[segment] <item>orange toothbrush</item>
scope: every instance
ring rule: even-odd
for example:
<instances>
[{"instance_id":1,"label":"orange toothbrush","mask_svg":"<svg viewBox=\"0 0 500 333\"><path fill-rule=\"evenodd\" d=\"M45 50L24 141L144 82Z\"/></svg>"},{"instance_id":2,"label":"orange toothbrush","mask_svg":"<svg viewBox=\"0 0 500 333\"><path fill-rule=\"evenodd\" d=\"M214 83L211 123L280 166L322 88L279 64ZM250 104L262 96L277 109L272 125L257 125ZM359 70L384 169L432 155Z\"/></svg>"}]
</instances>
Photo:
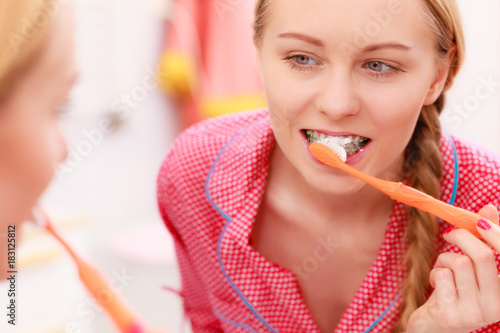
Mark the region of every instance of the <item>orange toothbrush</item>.
<instances>
[{"instance_id":1,"label":"orange toothbrush","mask_svg":"<svg viewBox=\"0 0 500 333\"><path fill-rule=\"evenodd\" d=\"M464 209L453 206L436 199L413 188L405 185L400 182L396 182L384 180L368 175L344 163L334 151L325 145L318 143L312 143L309 148L313 156L324 164L340 169L378 189L392 198L405 204L422 210L432 214L457 227L465 229L469 231L477 237L482 239L476 228L476 222L483 217Z\"/></svg>"},{"instance_id":2,"label":"orange toothbrush","mask_svg":"<svg viewBox=\"0 0 500 333\"><path fill-rule=\"evenodd\" d=\"M52 236L58 240L67 251L74 261L78 269L80 279L83 283L88 291L93 297L105 310L115 324L121 333L140 333L145 332L137 317L121 298L109 288L103 276L93 267L81 259L73 250L58 234L54 229L48 217L44 211L37 207L37 213L41 213L42 216L38 216L35 222L46 229Z\"/></svg>"}]
</instances>

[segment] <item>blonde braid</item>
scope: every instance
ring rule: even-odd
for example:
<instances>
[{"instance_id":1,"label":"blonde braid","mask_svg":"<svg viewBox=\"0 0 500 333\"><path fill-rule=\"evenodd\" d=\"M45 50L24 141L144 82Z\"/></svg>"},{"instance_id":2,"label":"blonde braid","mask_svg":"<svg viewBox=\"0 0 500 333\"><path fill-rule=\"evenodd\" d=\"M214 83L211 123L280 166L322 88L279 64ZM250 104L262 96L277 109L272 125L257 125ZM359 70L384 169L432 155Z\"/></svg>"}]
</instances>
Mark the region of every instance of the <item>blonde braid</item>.
<instances>
[{"instance_id":1,"label":"blonde braid","mask_svg":"<svg viewBox=\"0 0 500 333\"><path fill-rule=\"evenodd\" d=\"M437 39L437 49L442 60L454 45L455 50L444 88L442 93L433 105L423 107L411 140L406 150L407 162L407 169L410 173L410 186L437 198L440 198L440 181L442 174L442 162L439 147L441 136L441 126L439 120L439 116L445 104L445 93L451 86L455 77L463 62L465 50L464 37L458 7L455 0L423 0L430 25ZM409 223L406 233L406 239L408 246L403 263L407 274L402 287L402 296L401 313L394 332L405 332L407 323L412 313L426 302L430 289L429 277L436 254L436 241L438 230L437 218L427 213L411 208L409 212Z\"/></svg>"},{"instance_id":2,"label":"blonde braid","mask_svg":"<svg viewBox=\"0 0 500 333\"><path fill-rule=\"evenodd\" d=\"M429 290L429 274L435 258L436 250L435 242L438 231L437 218L430 214L414 208L409 208L409 223L406 233L406 238L408 245L404 260L407 274L402 289L403 297L401 309L401 315L396 326L395 332L406 332L406 325L411 314L426 302ZM440 198L440 180L442 173L442 164L439 146L441 135L441 129L438 118L439 114L436 105L424 106L420 116L415 131L406 151L408 163L407 167L410 172L410 186L437 198Z\"/></svg>"}]
</instances>

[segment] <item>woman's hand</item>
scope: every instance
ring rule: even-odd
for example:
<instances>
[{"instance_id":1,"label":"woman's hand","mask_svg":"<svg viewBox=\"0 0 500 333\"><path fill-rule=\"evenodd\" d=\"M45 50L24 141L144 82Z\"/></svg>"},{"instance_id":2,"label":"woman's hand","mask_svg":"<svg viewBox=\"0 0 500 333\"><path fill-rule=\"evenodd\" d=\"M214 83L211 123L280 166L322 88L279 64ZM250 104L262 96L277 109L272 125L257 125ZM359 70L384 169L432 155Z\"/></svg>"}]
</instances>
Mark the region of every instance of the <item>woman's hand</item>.
<instances>
[{"instance_id":1,"label":"woman's hand","mask_svg":"<svg viewBox=\"0 0 500 333\"><path fill-rule=\"evenodd\" d=\"M490 222L494 222L498 224L499 218L498 212L494 206L488 204L478 213L490 221L483 219L477 223L477 229L482 236L491 246L484 243L464 229L446 230L444 237L446 241L459 247L465 255L450 253L442 253L438 258L435 265L430 274L430 282L434 290L427 302L413 313L409 320L407 327L407 333L438 333L467 333L496 322L500 320L500 280L492 247L500 253L500 227Z\"/></svg>"}]
</instances>

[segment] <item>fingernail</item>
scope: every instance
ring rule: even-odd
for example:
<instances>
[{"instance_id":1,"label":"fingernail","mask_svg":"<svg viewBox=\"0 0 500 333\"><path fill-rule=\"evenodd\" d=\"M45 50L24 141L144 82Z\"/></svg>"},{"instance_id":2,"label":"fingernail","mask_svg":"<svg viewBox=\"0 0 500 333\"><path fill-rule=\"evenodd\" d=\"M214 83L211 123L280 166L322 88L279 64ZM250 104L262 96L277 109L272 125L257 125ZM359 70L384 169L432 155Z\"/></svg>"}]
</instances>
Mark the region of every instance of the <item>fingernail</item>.
<instances>
[{"instance_id":1,"label":"fingernail","mask_svg":"<svg viewBox=\"0 0 500 333\"><path fill-rule=\"evenodd\" d=\"M451 232L452 231L454 230L452 228L448 228L444 230L443 233L443 234L447 234Z\"/></svg>"},{"instance_id":2,"label":"fingernail","mask_svg":"<svg viewBox=\"0 0 500 333\"><path fill-rule=\"evenodd\" d=\"M485 219L481 218L477 223L477 226L482 229L484 230L488 230L491 229L491 225L490 222Z\"/></svg>"}]
</instances>

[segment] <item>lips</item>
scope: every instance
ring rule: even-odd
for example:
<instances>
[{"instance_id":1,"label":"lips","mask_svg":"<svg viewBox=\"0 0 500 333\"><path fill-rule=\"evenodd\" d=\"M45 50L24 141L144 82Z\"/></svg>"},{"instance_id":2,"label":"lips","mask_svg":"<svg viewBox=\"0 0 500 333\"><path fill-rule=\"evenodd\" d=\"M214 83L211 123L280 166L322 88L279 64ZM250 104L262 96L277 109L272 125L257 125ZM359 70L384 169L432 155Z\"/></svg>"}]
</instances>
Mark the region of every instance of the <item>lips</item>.
<instances>
[{"instance_id":1,"label":"lips","mask_svg":"<svg viewBox=\"0 0 500 333\"><path fill-rule=\"evenodd\" d=\"M356 135L333 135L323 132L312 130L304 129L306 130L302 130L304 134L309 143L317 142L319 139L323 139L327 138L342 147L346 150L347 155L353 155L360 151L364 147L372 140L367 137Z\"/></svg>"}]
</instances>

